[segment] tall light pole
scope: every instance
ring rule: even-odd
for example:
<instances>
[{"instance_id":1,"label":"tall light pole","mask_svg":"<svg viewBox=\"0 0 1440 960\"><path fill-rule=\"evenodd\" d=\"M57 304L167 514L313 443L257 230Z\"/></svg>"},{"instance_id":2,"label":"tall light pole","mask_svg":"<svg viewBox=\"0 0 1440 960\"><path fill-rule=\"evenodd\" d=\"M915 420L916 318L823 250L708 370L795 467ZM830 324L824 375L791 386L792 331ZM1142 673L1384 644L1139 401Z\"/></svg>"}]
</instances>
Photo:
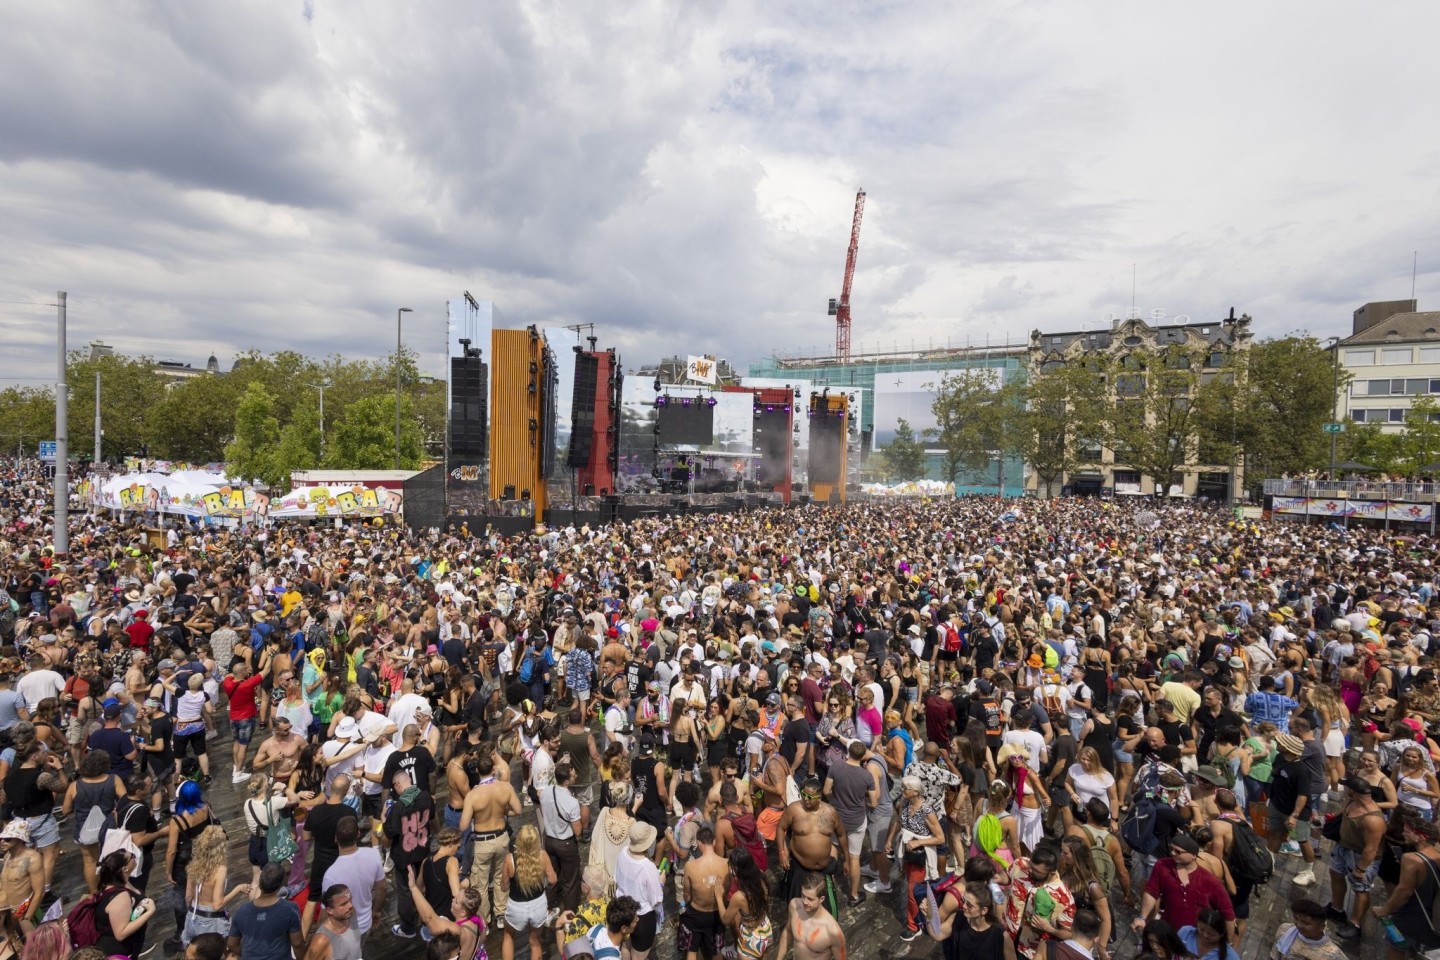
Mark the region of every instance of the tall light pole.
<instances>
[{"instance_id":1,"label":"tall light pole","mask_svg":"<svg viewBox=\"0 0 1440 960\"><path fill-rule=\"evenodd\" d=\"M402 307L397 309L397 346L395 363L396 367L395 416L395 442L394 465L395 470L400 470L401 400L401 362L402 352L401 329L402 315L407 312L413 312L411 308Z\"/></svg>"},{"instance_id":2,"label":"tall light pole","mask_svg":"<svg viewBox=\"0 0 1440 960\"><path fill-rule=\"evenodd\" d=\"M55 441L56 445L54 483L53 543L55 557L61 557L68 554L68 394L66 329L67 317L67 293L60 290L57 294L57 376L55 400L56 420Z\"/></svg>"},{"instance_id":3,"label":"tall light pole","mask_svg":"<svg viewBox=\"0 0 1440 960\"><path fill-rule=\"evenodd\" d=\"M1340 337L1330 337L1333 360L1333 382L1332 387L1333 421L1336 425L1340 422L1339 407L1338 379L1339 371L1339 351ZM1338 433L1330 432L1330 458L1329 477L1332 484L1336 483L1337 447Z\"/></svg>"}]
</instances>

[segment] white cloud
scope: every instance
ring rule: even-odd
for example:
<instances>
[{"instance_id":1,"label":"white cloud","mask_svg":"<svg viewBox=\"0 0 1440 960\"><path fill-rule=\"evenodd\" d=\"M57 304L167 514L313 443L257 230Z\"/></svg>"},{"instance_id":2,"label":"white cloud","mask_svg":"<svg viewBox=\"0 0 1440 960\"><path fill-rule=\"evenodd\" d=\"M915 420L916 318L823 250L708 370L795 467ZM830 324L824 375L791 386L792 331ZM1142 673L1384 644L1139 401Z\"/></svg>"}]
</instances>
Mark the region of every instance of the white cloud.
<instances>
[{"instance_id":1,"label":"white cloud","mask_svg":"<svg viewBox=\"0 0 1440 960\"><path fill-rule=\"evenodd\" d=\"M1129 308L1132 264L1140 310L1215 317L1232 305L1255 316L1259 333L1340 332L1359 303L1408 295L1411 250L1421 250L1421 306L1440 304L1440 228L1435 225L1440 145L1429 107L1440 73L1429 48L1440 10L1419 0L1365 8L1332 0L1183 7L1139 3L1065 4L646 2L585 8L560 2L153 5L135 1L101 5L10 5L0 10L0 83L17 95L0 100L0 198L8 221L0 256L0 299L49 299L57 287L72 293L72 344L100 336L123 349L201 362L252 347L380 356L390 350L395 307L415 307L405 326L438 370L445 301L467 288L519 324L594 321L630 363L703 349L739 360L833 343L825 302L839 293L855 189L869 192L853 299L856 347L1024 338L1032 328L1072 328ZM52 311L0 304L0 380L46 368Z\"/></svg>"}]
</instances>

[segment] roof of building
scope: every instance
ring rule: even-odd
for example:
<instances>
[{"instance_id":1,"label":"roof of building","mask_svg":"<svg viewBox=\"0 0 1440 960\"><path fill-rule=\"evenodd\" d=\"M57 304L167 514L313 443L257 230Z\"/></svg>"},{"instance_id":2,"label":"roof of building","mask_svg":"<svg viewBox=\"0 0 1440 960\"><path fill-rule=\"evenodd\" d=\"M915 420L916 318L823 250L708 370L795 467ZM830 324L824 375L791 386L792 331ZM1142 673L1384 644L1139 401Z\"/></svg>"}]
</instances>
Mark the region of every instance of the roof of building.
<instances>
[{"instance_id":1,"label":"roof of building","mask_svg":"<svg viewBox=\"0 0 1440 960\"><path fill-rule=\"evenodd\" d=\"M1440 340L1440 311L1426 311L1395 314L1341 341L1344 345L1401 341Z\"/></svg>"},{"instance_id":2,"label":"roof of building","mask_svg":"<svg viewBox=\"0 0 1440 960\"><path fill-rule=\"evenodd\" d=\"M1085 351L1108 351L1117 341L1123 346L1157 346L1184 345L1190 342L1192 336L1212 346L1230 344L1233 340L1233 329L1225 319L1174 324L1151 325L1137 317L1115 322L1110 328L1062 332L1049 332L1035 331L1032 335L1032 343L1047 353L1064 352L1077 341Z\"/></svg>"}]
</instances>

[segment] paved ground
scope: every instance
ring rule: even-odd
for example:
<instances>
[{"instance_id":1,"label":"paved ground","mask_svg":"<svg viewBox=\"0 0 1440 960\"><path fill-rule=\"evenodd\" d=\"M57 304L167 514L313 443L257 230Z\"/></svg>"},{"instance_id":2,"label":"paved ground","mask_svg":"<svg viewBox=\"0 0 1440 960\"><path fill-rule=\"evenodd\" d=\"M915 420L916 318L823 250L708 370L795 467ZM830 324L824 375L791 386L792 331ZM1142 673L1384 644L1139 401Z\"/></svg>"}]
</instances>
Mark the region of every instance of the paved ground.
<instances>
[{"instance_id":1,"label":"paved ground","mask_svg":"<svg viewBox=\"0 0 1440 960\"><path fill-rule=\"evenodd\" d=\"M924 937L907 944L900 939L903 896L898 883L892 894L871 897L857 908L842 907L841 921L848 938L850 955L864 960L940 956L941 946ZM1275 877L1252 898L1252 920L1239 952L1246 959L1267 957L1279 926L1287 920L1290 899L1309 895L1324 902L1328 895L1328 873L1317 869L1319 884L1308 888L1295 887L1290 881L1302 865L1299 857L1279 857ZM214 809L224 821L232 841L231 882L249 878L244 820L241 808L246 796L244 785L232 786L228 729L209 744L214 782L207 795ZM364 955L392 960L409 960L425 956L422 941L395 939L388 931L395 918L393 895L385 918L377 918ZM66 840L55 880L56 891L65 898L67 908L84 893L78 852L69 841L70 824L61 825ZM1351 955L1365 960L1384 960L1384 940L1373 920L1362 939L1353 943L1340 942ZM1136 954L1136 938L1127 931L1132 916L1116 898L1116 928L1124 933L1113 949L1114 960L1131 960ZM162 899L162 908L151 925L147 944L157 944L174 935L174 922ZM676 958L673 926L667 923L651 956L663 960ZM159 900L164 891L163 862L165 841L161 839L154 848L158 865L147 893ZM492 930L487 946L491 956L499 960L503 938L498 930ZM778 925L783 917L784 904L772 897L772 912ZM545 940L544 958L555 957L553 936ZM667 917L675 914L672 894L667 897ZM519 960L527 958L523 942L516 945ZM256 745L252 745L250 757L264 734L257 731Z\"/></svg>"}]
</instances>

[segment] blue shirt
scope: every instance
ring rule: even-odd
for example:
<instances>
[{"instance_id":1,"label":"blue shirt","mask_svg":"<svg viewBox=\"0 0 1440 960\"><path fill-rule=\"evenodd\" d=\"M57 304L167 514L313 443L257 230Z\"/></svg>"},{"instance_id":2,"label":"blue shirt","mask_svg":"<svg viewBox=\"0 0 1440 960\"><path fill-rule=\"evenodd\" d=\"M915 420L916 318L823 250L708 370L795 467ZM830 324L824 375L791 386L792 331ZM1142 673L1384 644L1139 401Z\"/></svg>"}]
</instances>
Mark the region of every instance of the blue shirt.
<instances>
[{"instance_id":1,"label":"blue shirt","mask_svg":"<svg viewBox=\"0 0 1440 960\"><path fill-rule=\"evenodd\" d=\"M291 956L290 933L301 929L300 914L295 904L287 900L280 900L268 906L258 907L252 902L244 904L235 911L229 931L229 938L240 938L241 960L288 960Z\"/></svg>"},{"instance_id":2,"label":"blue shirt","mask_svg":"<svg viewBox=\"0 0 1440 960\"><path fill-rule=\"evenodd\" d=\"M1198 936L1196 926L1184 926L1177 932L1180 939L1191 955L1196 957L1200 960L1241 960L1233 946L1226 944L1224 948L1225 952L1222 958L1220 948L1214 949L1203 955L1198 954Z\"/></svg>"},{"instance_id":3,"label":"blue shirt","mask_svg":"<svg viewBox=\"0 0 1440 960\"><path fill-rule=\"evenodd\" d=\"M1289 733L1288 726L1291 712L1299 707L1298 702L1282 694L1271 692L1257 692L1249 695L1245 702L1245 711L1255 723L1266 721L1275 723L1280 733Z\"/></svg>"}]
</instances>

